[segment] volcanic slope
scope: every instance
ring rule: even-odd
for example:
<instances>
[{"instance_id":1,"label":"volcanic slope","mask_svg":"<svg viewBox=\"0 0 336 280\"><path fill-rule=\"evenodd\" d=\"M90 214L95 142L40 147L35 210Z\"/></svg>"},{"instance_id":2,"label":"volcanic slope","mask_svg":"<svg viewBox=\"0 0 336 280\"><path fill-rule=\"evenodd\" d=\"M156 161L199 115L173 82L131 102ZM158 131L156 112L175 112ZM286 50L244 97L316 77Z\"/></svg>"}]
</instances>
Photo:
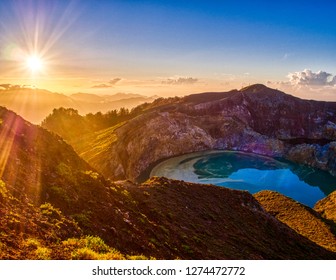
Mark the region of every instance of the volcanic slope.
<instances>
[{"instance_id":1,"label":"volcanic slope","mask_svg":"<svg viewBox=\"0 0 336 280\"><path fill-rule=\"evenodd\" d=\"M161 99L149 104L138 107L139 114L134 118L114 127L77 138L71 142L77 153L108 178L115 179L136 179L157 162L163 159L192 152L215 149L224 150L238 150L270 156L278 156L326 170L335 175L336 171L336 103L300 99L259 84L238 90L228 92L195 94L183 98L167 99Z\"/></svg>"},{"instance_id":2,"label":"volcanic slope","mask_svg":"<svg viewBox=\"0 0 336 280\"><path fill-rule=\"evenodd\" d=\"M154 178L140 185L127 181L111 182L107 180L76 154L73 149L60 138L40 127L30 124L14 113L0 107L0 157L1 161L0 202L0 258L56 258L118 258L201 259L335 259L335 253L325 249L299 234L267 213L249 193L207 185L199 185L159 178Z\"/></svg>"}]
</instances>

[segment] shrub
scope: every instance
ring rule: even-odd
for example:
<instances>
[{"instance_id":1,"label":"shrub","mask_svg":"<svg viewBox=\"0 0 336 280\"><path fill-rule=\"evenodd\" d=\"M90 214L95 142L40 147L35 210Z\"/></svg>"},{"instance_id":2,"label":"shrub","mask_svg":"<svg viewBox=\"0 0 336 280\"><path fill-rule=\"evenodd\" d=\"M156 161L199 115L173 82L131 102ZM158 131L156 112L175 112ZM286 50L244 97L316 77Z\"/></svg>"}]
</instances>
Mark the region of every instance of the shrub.
<instances>
[{"instance_id":1,"label":"shrub","mask_svg":"<svg viewBox=\"0 0 336 280\"><path fill-rule=\"evenodd\" d=\"M72 215L72 218L80 225L78 226L85 227L90 227L91 225L91 221L90 217L91 215L91 211L82 211L84 212Z\"/></svg>"},{"instance_id":2,"label":"shrub","mask_svg":"<svg viewBox=\"0 0 336 280\"><path fill-rule=\"evenodd\" d=\"M109 245L108 247L100 237L88 236L85 238L86 246L87 247L94 251L98 253L106 253L110 250Z\"/></svg>"},{"instance_id":3,"label":"shrub","mask_svg":"<svg viewBox=\"0 0 336 280\"><path fill-rule=\"evenodd\" d=\"M77 184L77 180L75 175L73 173L71 167L70 167L66 164L62 162L59 164L58 165L56 170L58 174L59 175L70 182L74 184Z\"/></svg>"},{"instance_id":4,"label":"shrub","mask_svg":"<svg viewBox=\"0 0 336 280\"><path fill-rule=\"evenodd\" d=\"M88 248L84 247L76 250L71 254L71 258L75 260L98 260L99 258L99 254L98 254L92 250Z\"/></svg>"},{"instance_id":5,"label":"shrub","mask_svg":"<svg viewBox=\"0 0 336 280\"><path fill-rule=\"evenodd\" d=\"M96 180L99 178L99 174L96 172L89 170L91 171L86 171L83 173L89 176L93 179Z\"/></svg>"},{"instance_id":6,"label":"shrub","mask_svg":"<svg viewBox=\"0 0 336 280\"><path fill-rule=\"evenodd\" d=\"M70 255L71 259L82 260L122 260L126 258L118 251L112 248L105 244L103 240L99 237L91 236L87 236L80 239L71 238L67 240L62 242L64 248L63 251L70 251Z\"/></svg>"},{"instance_id":7,"label":"shrub","mask_svg":"<svg viewBox=\"0 0 336 280\"><path fill-rule=\"evenodd\" d=\"M25 245L28 249L33 250L31 249L36 249L40 246L40 242L36 239L32 238L28 238L25 242Z\"/></svg>"},{"instance_id":8,"label":"shrub","mask_svg":"<svg viewBox=\"0 0 336 280\"><path fill-rule=\"evenodd\" d=\"M129 256L128 254L127 258L130 260L148 260L148 258L143 255L137 255Z\"/></svg>"},{"instance_id":9,"label":"shrub","mask_svg":"<svg viewBox=\"0 0 336 280\"><path fill-rule=\"evenodd\" d=\"M0 179L0 199L4 199L8 197L8 191L4 182Z\"/></svg>"},{"instance_id":10,"label":"shrub","mask_svg":"<svg viewBox=\"0 0 336 280\"><path fill-rule=\"evenodd\" d=\"M64 201L69 204L71 203L71 200L66 191L66 190L60 187L56 186L51 186L50 190L52 194L58 198L59 199Z\"/></svg>"},{"instance_id":11,"label":"shrub","mask_svg":"<svg viewBox=\"0 0 336 280\"><path fill-rule=\"evenodd\" d=\"M49 260L50 258L51 250L45 247L40 247L35 250L36 259L39 260Z\"/></svg>"},{"instance_id":12,"label":"shrub","mask_svg":"<svg viewBox=\"0 0 336 280\"><path fill-rule=\"evenodd\" d=\"M105 254L101 255L100 254L100 259L103 260L125 260L125 258L123 254L122 254L118 251L114 249L111 249L111 251Z\"/></svg>"},{"instance_id":13,"label":"shrub","mask_svg":"<svg viewBox=\"0 0 336 280\"><path fill-rule=\"evenodd\" d=\"M61 211L58 209L54 207L49 203L45 203L41 205L40 204L40 209L42 214L51 218L56 219L60 219L61 217Z\"/></svg>"}]
</instances>

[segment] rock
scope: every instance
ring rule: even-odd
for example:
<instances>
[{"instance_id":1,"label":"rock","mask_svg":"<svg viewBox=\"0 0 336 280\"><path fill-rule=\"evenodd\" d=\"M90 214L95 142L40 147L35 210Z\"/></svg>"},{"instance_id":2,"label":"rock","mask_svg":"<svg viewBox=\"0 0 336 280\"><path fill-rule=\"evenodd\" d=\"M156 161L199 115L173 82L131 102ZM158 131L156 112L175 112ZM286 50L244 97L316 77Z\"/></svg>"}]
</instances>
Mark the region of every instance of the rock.
<instances>
[{"instance_id":1,"label":"rock","mask_svg":"<svg viewBox=\"0 0 336 280\"><path fill-rule=\"evenodd\" d=\"M336 176L336 142L332 142L323 146L315 144L303 144L297 145L291 148L285 156L288 159L294 162L305 164L316 168L328 171L333 175Z\"/></svg>"}]
</instances>

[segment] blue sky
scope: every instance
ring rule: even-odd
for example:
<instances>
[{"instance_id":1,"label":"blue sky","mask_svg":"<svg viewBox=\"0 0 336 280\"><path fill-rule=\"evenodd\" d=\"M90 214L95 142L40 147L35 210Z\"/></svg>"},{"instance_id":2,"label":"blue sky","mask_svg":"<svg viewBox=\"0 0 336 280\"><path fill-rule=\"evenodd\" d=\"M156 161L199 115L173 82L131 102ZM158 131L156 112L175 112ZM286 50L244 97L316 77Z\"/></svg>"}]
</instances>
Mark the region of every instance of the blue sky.
<instances>
[{"instance_id":1,"label":"blue sky","mask_svg":"<svg viewBox=\"0 0 336 280\"><path fill-rule=\"evenodd\" d=\"M207 90L226 90L254 83L262 83L299 94L304 90L308 98L336 100L334 77L336 70L335 58L336 52L336 18L334 14L336 2L332 1L187 1L162 1L100 0L64 1L60 0L32 1L11 1L1 0L0 5L0 63L0 82L34 83L36 86L70 93L79 91L96 92L109 92L130 91L146 94L178 95ZM43 72L32 75L24 67L23 58L33 52L39 54L42 58L45 66ZM117 78L118 83L109 82ZM13 55L19 52L26 55Z\"/></svg>"}]
</instances>

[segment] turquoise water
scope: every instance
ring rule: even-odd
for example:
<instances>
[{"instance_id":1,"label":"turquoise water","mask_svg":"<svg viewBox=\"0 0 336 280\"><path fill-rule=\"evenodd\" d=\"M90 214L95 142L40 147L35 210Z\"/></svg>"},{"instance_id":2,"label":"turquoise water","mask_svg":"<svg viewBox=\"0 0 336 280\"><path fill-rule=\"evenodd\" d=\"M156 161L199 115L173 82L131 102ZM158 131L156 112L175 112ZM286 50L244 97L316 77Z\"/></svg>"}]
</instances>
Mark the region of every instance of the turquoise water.
<instances>
[{"instance_id":1,"label":"turquoise water","mask_svg":"<svg viewBox=\"0 0 336 280\"><path fill-rule=\"evenodd\" d=\"M329 194L336 189L336 177L332 176L327 172L289 162L284 160L240 152L224 151L210 151L190 154L172 158L158 164L152 171L150 176L163 176L169 178L198 183L214 184L220 186L224 186L229 188L249 191L252 194L262 190L271 190L279 192L300 202L308 206L313 207L316 202Z\"/></svg>"}]
</instances>

